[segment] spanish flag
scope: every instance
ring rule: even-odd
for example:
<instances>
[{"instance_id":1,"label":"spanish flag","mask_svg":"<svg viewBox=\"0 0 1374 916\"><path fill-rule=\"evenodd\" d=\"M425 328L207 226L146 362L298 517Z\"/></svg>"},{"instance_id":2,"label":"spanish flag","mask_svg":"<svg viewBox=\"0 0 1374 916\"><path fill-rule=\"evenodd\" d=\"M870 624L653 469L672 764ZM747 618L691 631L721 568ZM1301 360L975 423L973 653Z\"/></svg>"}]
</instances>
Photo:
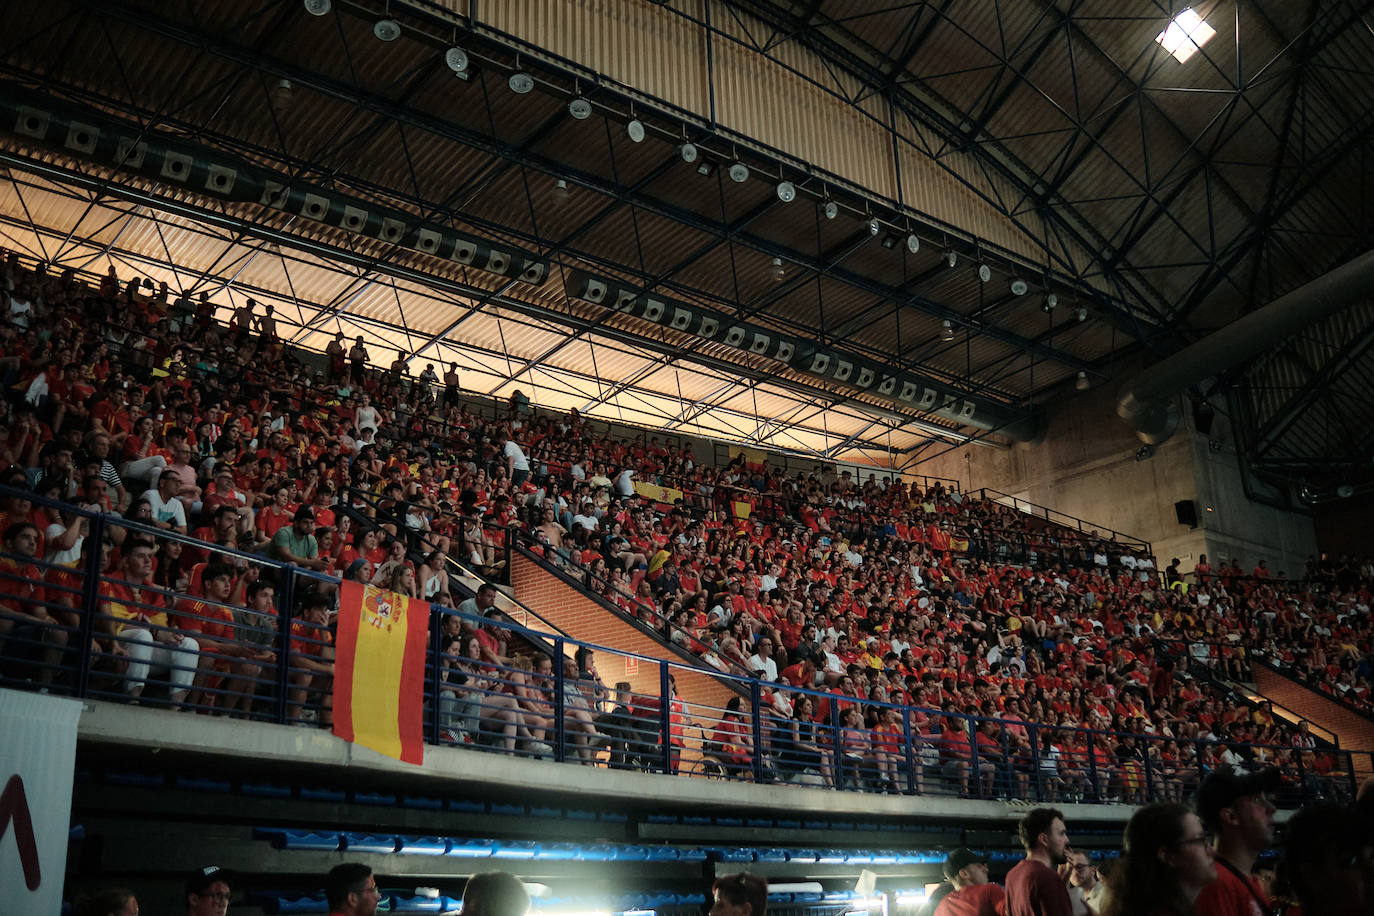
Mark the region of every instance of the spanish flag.
<instances>
[{"instance_id":1,"label":"spanish flag","mask_svg":"<svg viewBox=\"0 0 1374 916\"><path fill-rule=\"evenodd\" d=\"M346 581L341 585L335 661L335 698L333 732L340 737L417 766L423 763L422 702L430 604L371 586Z\"/></svg>"}]
</instances>

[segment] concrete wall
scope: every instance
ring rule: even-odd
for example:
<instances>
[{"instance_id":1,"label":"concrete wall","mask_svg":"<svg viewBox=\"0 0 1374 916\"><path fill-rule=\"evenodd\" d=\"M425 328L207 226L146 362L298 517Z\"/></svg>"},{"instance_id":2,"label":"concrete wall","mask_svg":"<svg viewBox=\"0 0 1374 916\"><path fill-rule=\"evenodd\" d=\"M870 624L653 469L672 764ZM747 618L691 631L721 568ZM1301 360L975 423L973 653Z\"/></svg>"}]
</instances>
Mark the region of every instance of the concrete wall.
<instances>
[{"instance_id":1,"label":"concrete wall","mask_svg":"<svg viewBox=\"0 0 1374 916\"><path fill-rule=\"evenodd\" d=\"M1067 398L1050 413L1047 435L1041 443L1000 449L969 445L907 469L916 473L954 477L967 489L989 487L1106 528L1151 541L1161 566L1176 556L1190 569L1202 551L1212 558L1238 556L1247 572L1262 557L1273 571L1300 575L1305 557L1316 548L1312 524L1309 516L1274 509L1247 499L1224 418L1217 417L1211 436L1221 443L1221 452L1211 451L1208 438L1194 431L1186 408L1180 430L1143 460L1136 460L1141 444L1131 429L1115 415L1116 387L1105 386ZM1189 499L1196 501L1199 528L1178 524L1174 504Z\"/></svg>"}]
</instances>

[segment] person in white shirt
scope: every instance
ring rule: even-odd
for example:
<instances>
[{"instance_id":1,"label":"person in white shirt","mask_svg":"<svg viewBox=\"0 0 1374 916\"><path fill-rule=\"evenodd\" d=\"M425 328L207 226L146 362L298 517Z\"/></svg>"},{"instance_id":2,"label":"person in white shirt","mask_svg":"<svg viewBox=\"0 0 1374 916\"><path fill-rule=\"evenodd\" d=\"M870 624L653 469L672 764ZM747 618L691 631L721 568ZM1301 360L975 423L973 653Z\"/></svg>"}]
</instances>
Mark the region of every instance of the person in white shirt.
<instances>
[{"instance_id":1,"label":"person in white shirt","mask_svg":"<svg viewBox=\"0 0 1374 916\"><path fill-rule=\"evenodd\" d=\"M370 397L363 392L360 396L360 402L355 412L355 426L360 434L366 430L371 429L375 435L380 423L380 417L377 409L370 404Z\"/></svg>"},{"instance_id":2,"label":"person in white shirt","mask_svg":"<svg viewBox=\"0 0 1374 916\"><path fill-rule=\"evenodd\" d=\"M755 652L748 660L748 666L760 679L768 681L777 681L778 673L776 662L772 656L773 646L772 639L766 635L759 638L755 645Z\"/></svg>"},{"instance_id":3,"label":"person in white shirt","mask_svg":"<svg viewBox=\"0 0 1374 916\"><path fill-rule=\"evenodd\" d=\"M635 474L634 470L628 467L624 467L614 480L614 488L617 495L623 498L628 498L633 496L635 492L633 482L633 478Z\"/></svg>"},{"instance_id":4,"label":"person in white shirt","mask_svg":"<svg viewBox=\"0 0 1374 916\"><path fill-rule=\"evenodd\" d=\"M512 489L520 487L529 476L530 466L527 457L520 446L509 433L502 431L501 436L501 451L505 458L509 479L510 477Z\"/></svg>"},{"instance_id":5,"label":"person in white shirt","mask_svg":"<svg viewBox=\"0 0 1374 916\"><path fill-rule=\"evenodd\" d=\"M177 495L182 483L175 472L164 470L159 476L156 488L147 490L142 494L142 498L147 499L152 506L152 518L157 527L170 529L185 534L187 530L187 523L184 506Z\"/></svg>"},{"instance_id":6,"label":"person in white shirt","mask_svg":"<svg viewBox=\"0 0 1374 916\"><path fill-rule=\"evenodd\" d=\"M573 525L582 527L593 532L597 530L599 526L599 519L596 517L594 508L590 500L584 500L582 505L572 519Z\"/></svg>"}]
</instances>

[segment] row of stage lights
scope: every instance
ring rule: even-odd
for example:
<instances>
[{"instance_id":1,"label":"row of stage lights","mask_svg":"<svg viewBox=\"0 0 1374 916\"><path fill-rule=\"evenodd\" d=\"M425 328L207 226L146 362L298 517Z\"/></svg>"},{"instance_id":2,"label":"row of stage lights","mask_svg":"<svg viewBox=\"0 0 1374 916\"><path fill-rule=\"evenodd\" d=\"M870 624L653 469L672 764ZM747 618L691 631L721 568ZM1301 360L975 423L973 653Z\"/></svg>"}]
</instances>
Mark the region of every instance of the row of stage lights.
<instances>
[{"instance_id":1,"label":"row of stage lights","mask_svg":"<svg viewBox=\"0 0 1374 916\"><path fill-rule=\"evenodd\" d=\"M682 161L695 166L698 174L711 176L717 167L696 144L684 140L677 148ZM445 64L460 78L467 80L471 74L471 60L464 49L455 45L444 51ZM881 241L883 248L894 249L903 243L910 254L918 254L921 248L921 241L917 233L888 230ZM402 29L398 21L389 16L389 3L386 14L374 23L373 33L379 40L390 42L400 37ZM528 73L518 70L507 78L509 90L518 94L527 94L535 89L535 79ZM593 105L579 94L568 103L569 115L577 120L587 120L593 113ZM783 179L776 184L775 193L782 203L791 203L798 197L798 190L793 182ZM739 160L733 160L727 170L728 177L735 183L747 183L751 174L749 167ZM647 135L646 126L633 116L626 124L627 137L634 143L641 143ZM333 0L303 0L306 11L315 17L331 13ZM839 205L834 200L826 199L820 205L820 212L828 221L839 216ZM1030 290L1027 282L1014 276L1007 286L1014 297L1024 296ZM786 270L781 258L773 257L769 274L779 283L785 278ZM554 199L559 202L567 199L569 191L566 179L555 179ZM1041 310L1051 314L1058 306L1058 296L1048 291L1041 302ZM876 236L888 229L878 218L869 216L866 223L870 236ZM976 270L980 281L987 284L992 278L992 269L985 263L978 263ZM940 339L948 343L956 338L950 320L944 320ZM959 255L954 249L946 249L945 254L946 265L952 269L958 265ZM1079 322L1087 320L1087 308L1077 307L1075 316Z\"/></svg>"}]
</instances>

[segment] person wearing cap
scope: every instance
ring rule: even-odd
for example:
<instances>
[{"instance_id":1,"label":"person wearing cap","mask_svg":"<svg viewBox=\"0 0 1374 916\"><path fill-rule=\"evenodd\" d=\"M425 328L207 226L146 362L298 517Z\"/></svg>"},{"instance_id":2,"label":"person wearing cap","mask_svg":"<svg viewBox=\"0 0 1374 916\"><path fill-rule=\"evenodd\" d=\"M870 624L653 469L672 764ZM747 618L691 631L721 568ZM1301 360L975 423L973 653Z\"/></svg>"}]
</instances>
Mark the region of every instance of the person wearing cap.
<instances>
[{"instance_id":1,"label":"person wearing cap","mask_svg":"<svg viewBox=\"0 0 1374 916\"><path fill-rule=\"evenodd\" d=\"M1218 879L1203 889L1196 901L1197 916L1264 916L1271 910L1264 887L1253 873L1254 864L1259 855L1273 843L1275 806L1266 794L1278 788L1282 776L1277 769L1269 767L1251 771L1237 766L1223 766L1204 777L1197 795L1198 813L1206 829L1213 834Z\"/></svg>"},{"instance_id":2,"label":"person wearing cap","mask_svg":"<svg viewBox=\"0 0 1374 916\"><path fill-rule=\"evenodd\" d=\"M1005 891L1001 886L989 881L989 870L987 858L961 846L949 854L944 865L944 873L953 889L945 895L934 910L934 916L998 916L1005 912Z\"/></svg>"},{"instance_id":3,"label":"person wearing cap","mask_svg":"<svg viewBox=\"0 0 1374 916\"><path fill-rule=\"evenodd\" d=\"M225 916L232 893L233 877L228 871L218 866L213 865L199 869L191 874L186 881L185 890L187 909L187 916Z\"/></svg>"},{"instance_id":4,"label":"person wearing cap","mask_svg":"<svg viewBox=\"0 0 1374 916\"><path fill-rule=\"evenodd\" d=\"M1019 823L1018 830L1021 842L1027 853L1026 858L1013 867L1006 877L1006 916L1072 916L1072 905L1064 878L1055 870L1066 861L1069 842L1062 812L1052 808L1036 808L1026 814Z\"/></svg>"},{"instance_id":5,"label":"person wearing cap","mask_svg":"<svg viewBox=\"0 0 1374 916\"><path fill-rule=\"evenodd\" d=\"M300 506L294 514L291 525L280 528L273 537L271 543L271 551L273 556L287 563L311 570L322 571L327 568L327 562L319 557L318 542L313 532L315 516L313 510L308 506Z\"/></svg>"}]
</instances>

